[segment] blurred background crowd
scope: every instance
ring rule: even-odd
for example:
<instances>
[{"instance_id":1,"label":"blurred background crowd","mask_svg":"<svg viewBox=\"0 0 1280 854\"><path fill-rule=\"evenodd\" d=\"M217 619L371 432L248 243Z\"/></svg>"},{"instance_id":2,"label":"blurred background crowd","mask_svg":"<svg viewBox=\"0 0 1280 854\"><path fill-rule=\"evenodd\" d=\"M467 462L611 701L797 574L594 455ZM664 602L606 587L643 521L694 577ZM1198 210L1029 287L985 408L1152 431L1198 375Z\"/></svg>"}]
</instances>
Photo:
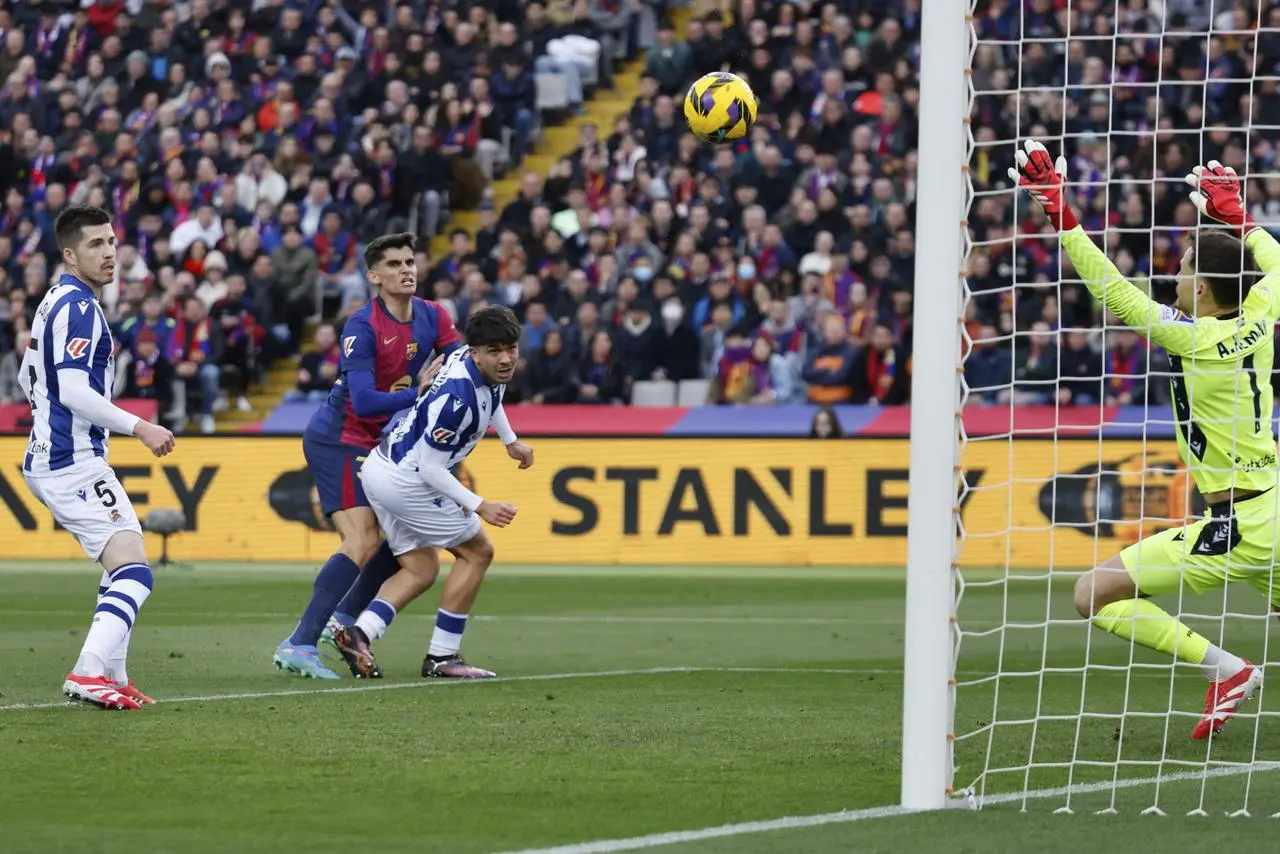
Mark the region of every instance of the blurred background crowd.
<instances>
[{"instance_id":1,"label":"blurred background crowd","mask_svg":"<svg viewBox=\"0 0 1280 854\"><path fill-rule=\"evenodd\" d=\"M212 432L223 415L254 412L266 374L286 370L289 401L319 401L335 380L342 320L368 298L360 250L369 238L396 229L418 234L421 295L442 302L459 322L487 303L510 305L525 324L522 368L508 400L535 403L905 404L910 392L918 129L920 0L740 0L713 7L667 7L665 0L188 0L0 0L0 402L22 400L15 373L35 307L60 269L51 223L66 204L97 203L116 216L120 278L103 296L120 348L118 395L156 398L169 421ZM1280 101L1273 76L1247 82L1253 68L1271 75L1280 60L1280 34L1254 35L1256 3L1128 0L981 0L974 23L983 42L973 60L975 156L969 315L971 403L1138 403L1165 393L1162 383L1145 382L1147 351L1135 334L1109 330L1083 287L1057 284L1061 259L1036 210L1008 194L1004 170L1018 134L1065 140L1085 226L1102 231L1120 269L1157 290L1169 285L1195 211L1169 179L1212 156L1241 170L1273 167ZM701 146L685 131L679 97L695 76L724 67L747 76L762 104L751 138L723 147ZM1280 214L1280 180L1250 183L1249 200L1260 220ZM550 146L552 128L569 128L569 146ZM1265 22L1280 27L1280 6L1264 3Z\"/></svg>"}]
</instances>

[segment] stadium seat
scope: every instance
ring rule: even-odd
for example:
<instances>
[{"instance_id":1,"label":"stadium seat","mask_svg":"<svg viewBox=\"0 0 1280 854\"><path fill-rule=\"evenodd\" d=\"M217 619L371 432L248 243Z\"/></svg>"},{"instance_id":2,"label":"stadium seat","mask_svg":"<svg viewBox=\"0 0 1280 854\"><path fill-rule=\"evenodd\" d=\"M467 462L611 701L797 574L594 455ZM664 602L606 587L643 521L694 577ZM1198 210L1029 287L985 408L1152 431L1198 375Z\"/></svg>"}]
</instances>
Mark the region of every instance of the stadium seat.
<instances>
[{"instance_id":1,"label":"stadium seat","mask_svg":"<svg viewBox=\"0 0 1280 854\"><path fill-rule=\"evenodd\" d=\"M636 406L661 407L675 406L677 398L677 384L671 381L664 380L660 381L639 381L634 384L631 403Z\"/></svg>"},{"instance_id":2,"label":"stadium seat","mask_svg":"<svg viewBox=\"0 0 1280 854\"><path fill-rule=\"evenodd\" d=\"M706 379L686 379L679 382L676 405L683 407L701 406L706 404L710 387L710 381Z\"/></svg>"},{"instance_id":3,"label":"stadium seat","mask_svg":"<svg viewBox=\"0 0 1280 854\"><path fill-rule=\"evenodd\" d=\"M552 73L540 73L535 76L536 94L536 106L539 111L560 110L567 108L570 104L567 95L567 89L563 75Z\"/></svg>"}]
</instances>

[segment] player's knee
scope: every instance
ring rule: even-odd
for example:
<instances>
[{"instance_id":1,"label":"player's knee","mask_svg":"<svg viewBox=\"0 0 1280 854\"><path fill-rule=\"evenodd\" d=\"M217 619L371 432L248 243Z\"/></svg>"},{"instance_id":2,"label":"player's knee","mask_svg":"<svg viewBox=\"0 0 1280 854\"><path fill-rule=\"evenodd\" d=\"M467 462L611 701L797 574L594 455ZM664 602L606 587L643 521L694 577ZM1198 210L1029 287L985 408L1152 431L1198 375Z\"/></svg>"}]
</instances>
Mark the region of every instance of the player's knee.
<instances>
[{"instance_id":1,"label":"player's knee","mask_svg":"<svg viewBox=\"0 0 1280 854\"><path fill-rule=\"evenodd\" d=\"M1080 616L1087 618L1094 617L1095 571L1090 571L1083 574L1078 578L1074 588L1074 602L1076 609Z\"/></svg>"},{"instance_id":2,"label":"player's knee","mask_svg":"<svg viewBox=\"0 0 1280 854\"><path fill-rule=\"evenodd\" d=\"M1131 583L1127 583L1128 574L1113 567L1105 566L1089 571L1078 577L1074 591L1074 601L1076 609L1082 617L1091 618L1106 606L1134 594Z\"/></svg>"},{"instance_id":3,"label":"player's knee","mask_svg":"<svg viewBox=\"0 0 1280 854\"><path fill-rule=\"evenodd\" d=\"M374 557L380 545L380 539L376 532L367 532L361 531L345 538L341 545L340 550L357 565L362 567Z\"/></svg>"},{"instance_id":4,"label":"player's knee","mask_svg":"<svg viewBox=\"0 0 1280 854\"><path fill-rule=\"evenodd\" d=\"M482 570L487 568L492 562L495 556L495 550L491 541L482 534L465 543L458 551L459 556Z\"/></svg>"}]
</instances>

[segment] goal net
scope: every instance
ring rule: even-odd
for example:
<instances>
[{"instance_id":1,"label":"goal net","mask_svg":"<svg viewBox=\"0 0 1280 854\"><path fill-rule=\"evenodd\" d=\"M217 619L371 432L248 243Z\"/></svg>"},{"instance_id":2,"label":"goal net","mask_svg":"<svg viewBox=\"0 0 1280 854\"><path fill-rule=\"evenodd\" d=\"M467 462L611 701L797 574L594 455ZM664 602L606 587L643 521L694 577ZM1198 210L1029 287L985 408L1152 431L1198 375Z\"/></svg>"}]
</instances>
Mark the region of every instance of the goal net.
<instances>
[{"instance_id":1,"label":"goal net","mask_svg":"<svg viewBox=\"0 0 1280 854\"><path fill-rule=\"evenodd\" d=\"M1079 279L1043 213L1005 174L1022 140L1033 137L1068 160L1069 195L1083 225L1125 276L1160 302L1172 305L1180 260L1204 226L1182 180L1194 165L1217 159L1241 174L1247 208L1264 224L1280 222L1280 3L1264 0L975 0L969 17L967 223L960 347L955 585L952 787L973 806L1037 810L1233 814L1275 813L1280 800L1280 721L1260 691L1223 733L1201 742L1188 737L1204 709L1207 681L1199 666L1179 663L1095 628L1077 613L1072 590L1079 575L1144 537L1203 515L1206 509L1179 456L1174 433L1188 425L1169 355L1104 309ZM1269 604L1247 584L1196 594L1185 587L1153 601L1206 638L1261 665L1269 660Z\"/></svg>"}]
</instances>

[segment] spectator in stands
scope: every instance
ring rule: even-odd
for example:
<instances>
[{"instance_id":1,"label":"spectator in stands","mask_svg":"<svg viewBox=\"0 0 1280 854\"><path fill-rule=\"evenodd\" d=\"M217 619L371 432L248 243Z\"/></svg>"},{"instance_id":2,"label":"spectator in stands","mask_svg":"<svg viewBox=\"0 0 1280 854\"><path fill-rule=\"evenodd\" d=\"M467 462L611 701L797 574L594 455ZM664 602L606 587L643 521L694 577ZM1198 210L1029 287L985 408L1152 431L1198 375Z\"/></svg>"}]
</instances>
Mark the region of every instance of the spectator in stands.
<instances>
[{"instance_id":1,"label":"spectator in stands","mask_svg":"<svg viewBox=\"0 0 1280 854\"><path fill-rule=\"evenodd\" d=\"M1065 333L1060 353L1058 402L1064 405L1082 405L1098 403L1102 398L1102 373L1103 365L1101 356L1090 344L1088 337L1084 331L1076 329Z\"/></svg>"},{"instance_id":2,"label":"spectator in stands","mask_svg":"<svg viewBox=\"0 0 1280 854\"><path fill-rule=\"evenodd\" d=\"M1141 405L1148 402L1148 390L1153 387L1160 388L1159 384L1148 383L1149 358L1147 349L1136 332L1127 328L1107 328L1104 338L1110 345L1105 352L1105 382L1103 386L1104 402L1108 405Z\"/></svg>"},{"instance_id":3,"label":"spectator in stands","mask_svg":"<svg viewBox=\"0 0 1280 854\"><path fill-rule=\"evenodd\" d=\"M691 48L687 43L677 41L675 29L669 20L664 20L659 26L657 36L657 44L650 48L646 60L645 73L656 80L661 93L673 96L680 94L687 88L692 78L691 72L693 60Z\"/></svg>"},{"instance_id":4,"label":"spectator in stands","mask_svg":"<svg viewBox=\"0 0 1280 854\"><path fill-rule=\"evenodd\" d=\"M852 392L851 402L859 404L886 405L899 405L909 402L910 377L908 359L904 348L897 343L893 332L888 323L877 323L872 332L869 346L862 349L854 359L852 367Z\"/></svg>"},{"instance_id":5,"label":"spectator in stands","mask_svg":"<svg viewBox=\"0 0 1280 854\"><path fill-rule=\"evenodd\" d=\"M587 352L580 361L579 370L580 384L578 403L614 404L627 402L624 393L625 383L622 371L613 353L613 342L609 332L598 330L588 338ZM583 307L593 304L587 303Z\"/></svg>"},{"instance_id":6,"label":"spectator in stands","mask_svg":"<svg viewBox=\"0 0 1280 854\"><path fill-rule=\"evenodd\" d=\"M123 397L155 400L159 411L163 413L172 410L174 390L174 373L172 364L165 356L160 346L156 330L150 326L141 326L133 342L127 365L123 393Z\"/></svg>"},{"instance_id":7,"label":"spectator in stands","mask_svg":"<svg viewBox=\"0 0 1280 854\"><path fill-rule=\"evenodd\" d=\"M248 397L250 383L256 378L258 369L257 358L266 331L259 323L259 310L248 295L245 277L237 273L227 280L226 295L213 306L210 312L210 323L215 339L214 351L218 354L218 363L223 373L229 375L236 398L235 405L241 413L252 410ZM222 409L223 403L215 404L215 409Z\"/></svg>"},{"instance_id":8,"label":"spectator in stands","mask_svg":"<svg viewBox=\"0 0 1280 854\"><path fill-rule=\"evenodd\" d=\"M341 210L331 204L324 209L319 230L312 239L312 247L317 258L318 270L316 281L321 293L327 296L339 295L340 299L339 311L345 311L354 301L367 298L368 284L364 274L360 272L357 251L358 242L353 234L345 227Z\"/></svg>"},{"instance_id":9,"label":"spectator in stands","mask_svg":"<svg viewBox=\"0 0 1280 854\"><path fill-rule=\"evenodd\" d=\"M575 359L565 348L563 335L557 327L543 335L539 350L530 357L523 373L523 387L522 402L536 404L550 404L575 403L578 397L580 380Z\"/></svg>"},{"instance_id":10,"label":"spectator in stands","mask_svg":"<svg viewBox=\"0 0 1280 854\"><path fill-rule=\"evenodd\" d=\"M640 298L626 307L622 324L615 338L615 352L624 377L624 385L628 394L632 384L638 380L647 380L656 368L656 346L658 339L658 330L654 323L651 305L646 298Z\"/></svg>"},{"instance_id":11,"label":"spectator in stands","mask_svg":"<svg viewBox=\"0 0 1280 854\"><path fill-rule=\"evenodd\" d=\"M213 348L214 341L206 308L200 298L190 295L182 300L182 314L176 323L167 358L174 366L175 379L173 385L174 408L167 419L179 425L179 430L184 429L189 417L189 400L193 392L200 397L200 430L207 435L215 430L213 412L219 396L220 370Z\"/></svg>"},{"instance_id":12,"label":"spectator in stands","mask_svg":"<svg viewBox=\"0 0 1280 854\"><path fill-rule=\"evenodd\" d=\"M315 311L318 284L319 260L314 250L305 243L303 232L298 224L292 223L283 226L280 246L275 249L270 258L271 271L270 310L272 318L286 318L292 342L300 342L304 320Z\"/></svg>"},{"instance_id":13,"label":"spectator in stands","mask_svg":"<svg viewBox=\"0 0 1280 854\"><path fill-rule=\"evenodd\" d=\"M1011 371L1012 365L1009 352L997 339L998 333L993 325L983 324L975 336L969 353L964 365L964 377L971 391L969 405L990 405L1007 402L1011 394Z\"/></svg>"},{"instance_id":14,"label":"spectator in stands","mask_svg":"<svg viewBox=\"0 0 1280 854\"><path fill-rule=\"evenodd\" d=\"M686 321L684 306L678 296L670 295L661 304L661 324L655 336L655 370L652 379L664 379L676 382L700 377L699 364L700 343L698 336Z\"/></svg>"},{"instance_id":15,"label":"spectator in stands","mask_svg":"<svg viewBox=\"0 0 1280 854\"><path fill-rule=\"evenodd\" d=\"M331 324L321 324L316 330L312 349L302 356L297 376L296 388L286 393L285 400L293 402L304 401L321 402L328 396L338 376L340 356L336 331Z\"/></svg>"},{"instance_id":16,"label":"spectator in stands","mask_svg":"<svg viewBox=\"0 0 1280 854\"><path fill-rule=\"evenodd\" d=\"M849 402L853 395L853 379L852 374L856 354L852 345L848 342L845 319L833 312L825 315L821 323L821 340L810 355L802 372L802 378L808 385L808 397L810 402L822 405Z\"/></svg>"},{"instance_id":17,"label":"spectator in stands","mask_svg":"<svg viewBox=\"0 0 1280 854\"><path fill-rule=\"evenodd\" d=\"M1046 404L1052 402L1055 382L1058 378L1058 349L1048 323L1044 321L1036 321L1031 328L1031 335L1014 347L1014 379L1013 400L1016 405Z\"/></svg>"},{"instance_id":18,"label":"spectator in stands","mask_svg":"<svg viewBox=\"0 0 1280 854\"><path fill-rule=\"evenodd\" d=\"M831 438L843 438L843 431L838 418L832 406L826 405L818 408L815 412L811 423L810 438L826 439Z\"/></svg>"}]
</instances>

